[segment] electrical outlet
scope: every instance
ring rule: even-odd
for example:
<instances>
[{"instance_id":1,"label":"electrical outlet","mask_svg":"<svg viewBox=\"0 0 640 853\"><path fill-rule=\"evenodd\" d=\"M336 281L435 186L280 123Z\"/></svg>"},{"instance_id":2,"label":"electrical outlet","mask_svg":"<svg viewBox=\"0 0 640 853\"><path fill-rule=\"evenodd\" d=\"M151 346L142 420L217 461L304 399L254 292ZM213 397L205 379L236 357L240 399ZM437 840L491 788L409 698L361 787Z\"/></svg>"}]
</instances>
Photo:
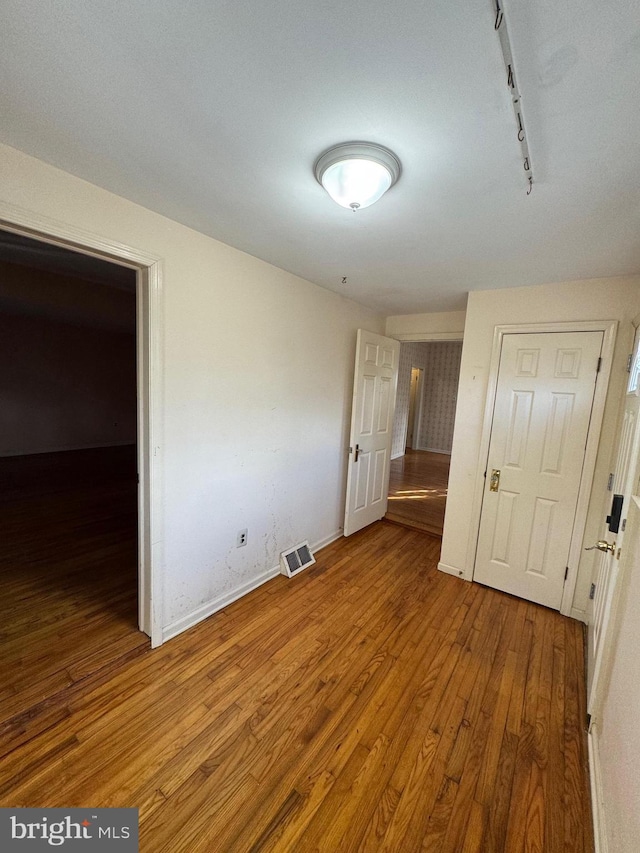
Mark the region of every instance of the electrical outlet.
<instances>
[{"instance_id":1,"label":"electrical outlet","mask_svg":"<svg viewBox=\"0 0 640 853\"><path fill-rule=\"evenodd\" d=\"M244 529L239 531L237 535L236 546L238 548L246 545L247 543L248 529Z\"/></svg>"}]
</instances>

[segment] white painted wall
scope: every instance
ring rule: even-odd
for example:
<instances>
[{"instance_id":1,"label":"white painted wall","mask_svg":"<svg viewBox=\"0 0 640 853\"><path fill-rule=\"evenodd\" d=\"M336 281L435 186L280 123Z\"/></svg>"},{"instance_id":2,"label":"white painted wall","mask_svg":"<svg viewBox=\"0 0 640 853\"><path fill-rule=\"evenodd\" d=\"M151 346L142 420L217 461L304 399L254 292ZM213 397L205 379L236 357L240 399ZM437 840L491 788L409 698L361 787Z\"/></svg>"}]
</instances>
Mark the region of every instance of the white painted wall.
<instances>
[{"instance_id":1,"label":"white painted wall","mask_svg":"<svg viewBox=\"0 0 640 853\"><path fill-rule=\"evenodd\" d=\"M131 443L136 442L136 335L62 323L40 316L0 313L0 456L19 455Z\"/></svg>"},{"instance_id":2,"label":"white painted wall","mask_svg":"<svg viewBox=\"0 0 640 853\"><path fill-rule=\"evenodd\" d=\"M337 535L343 519L346 463L356 329L360 326L382 334L384 320L361 306L5 146L0 147L0 203L19 207L164 259L164 392L163 515L158 536L164 544L164 634L187 624L191 614L247 586L277 565L279 552L305 538L316 544ZM237 530L248 527L248 546L235 548Z\"/></svg>"},{"instance_id":3,"label":"white painted wall","mask_svg":"<svg viewBox=\"0 0 640 853\"><path fill-rule=\"evenodd\" d=\"M480 460L479 454L494 329L496 325L507 324L583 320L619 320L620 323L584 540L594 541L599 538L602 521L607 510L606 484L615 435L619 401L626 378L626 359L632 345L633 331L631 320L637 313L640 296L640 276L608 279L597 279L521 288L471 292L468 297L458 399L441 560L444 565L468 578L472 576L477 526L470 525L477 472L485 460ZM593 552L584 552L579 567L572 614L578 618L586 618L587 597L593 568Z\"/></svg>"}]
</instances>

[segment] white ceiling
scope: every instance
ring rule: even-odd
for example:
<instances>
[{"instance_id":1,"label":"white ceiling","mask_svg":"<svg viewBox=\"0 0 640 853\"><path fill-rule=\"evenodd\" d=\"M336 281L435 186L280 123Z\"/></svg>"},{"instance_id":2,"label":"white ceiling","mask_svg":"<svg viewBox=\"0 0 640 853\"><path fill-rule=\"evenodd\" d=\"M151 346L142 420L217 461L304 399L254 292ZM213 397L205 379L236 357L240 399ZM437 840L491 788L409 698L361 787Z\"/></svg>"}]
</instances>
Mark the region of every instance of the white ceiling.
<instances>
[{"instance_id":1,"label":"white ceiling","mask_svg":"<svg viewBox=\"0 0 640 853\"><path fill-rule=\"evenodd\" d=\"M138 0L129 4L95 0L56 0L55 4L3 0L2 78L0 140L308 279L388 314L459 309L470 290L640 272L640 109L640 11L636 0L507 0L505 6L523 104L536 184L528 198L491 0L385 0L287 0ZM371 141L392 148L404 164L401 180L377 205L354 214L335 205L314 180L314 160L328 145L351 140Z\"/></svg>"}]
</instances>

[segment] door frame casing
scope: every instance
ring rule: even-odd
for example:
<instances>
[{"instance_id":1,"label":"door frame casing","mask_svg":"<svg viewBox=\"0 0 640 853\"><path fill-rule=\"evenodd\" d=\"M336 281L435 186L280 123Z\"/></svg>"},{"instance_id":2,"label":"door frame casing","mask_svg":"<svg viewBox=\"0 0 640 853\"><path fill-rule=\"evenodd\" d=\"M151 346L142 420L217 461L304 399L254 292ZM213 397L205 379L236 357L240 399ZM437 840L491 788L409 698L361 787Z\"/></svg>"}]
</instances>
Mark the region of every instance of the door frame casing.
<instances>
[{"instance_id":1,"label":"door frame casing","mask_svg":"<svg viewBox=\"0 0 640 853\"><path fill-rule=\"evenodd\" d=\"M599 442L611 370L618 324L618 320L603 320L498 325L494 327L494 331L480 446L470 521L470 531L467 546L467 565L472 565L474 576L485 486L485 472L487 468L503 338L509 334L531 334L569 332L603 332L602 361L595 388L591 415L568 558L568 572L564 586L560 612L564 615L571 615L572 606L576 583Z\"/></svg>"},{"instance_id":2,"label":"door frame casing","mask_svg":"<svg viewBox=\"0 0 640 853\"><path fill-rule=\"evenodd\" d=\"M4 230L127 267L136 271L137 433L138 499L138 614L139 628L150 637L153 648L162 644L163 585L162 487L163 361L163 265L162 258L5 202L0 199L0 227Z\"/></svg>"},{"instance_id":3,"label":"door frame casing","mask_svg":"<svg viewBox=\"0 0 640 853\"><path fill-rule=\"evenodd\" d=\"M638 478L638 448L640 436L640 421L636 420L633 439L629 446L629 467L621 470L619 465L625 418L631 396L637 401L640 394L640 389L631 390L629 386L631 375L621 396L620 409L616 427L616 439L612 461L614 480L612 492L623 493L625 500L622 529L613 534L618 547L616 560L611 556L611 563L606 572L606 584L610 585L604 607L602 620L599 627L601 635L596 656L594 639L595 599L589 602L587 608L588 627L587 634L587 710L592 725L597 723L609 674L612 639L616 632L616 618L619 614L620 592L623 585L629 548L627 536L631 532L637 537L637 513L640 508L640 500L633 490ZM632 320L634 335L632 350L632 365L640 347L640 314ZM602 539L608 539L610 532L606 520L602 525ZM624 530L631 512L634 516L633 530ZM599 559L593 574L594 582L599 583ZM618 479L624 471L624 482Z\"/></svg>"}]
</instances>

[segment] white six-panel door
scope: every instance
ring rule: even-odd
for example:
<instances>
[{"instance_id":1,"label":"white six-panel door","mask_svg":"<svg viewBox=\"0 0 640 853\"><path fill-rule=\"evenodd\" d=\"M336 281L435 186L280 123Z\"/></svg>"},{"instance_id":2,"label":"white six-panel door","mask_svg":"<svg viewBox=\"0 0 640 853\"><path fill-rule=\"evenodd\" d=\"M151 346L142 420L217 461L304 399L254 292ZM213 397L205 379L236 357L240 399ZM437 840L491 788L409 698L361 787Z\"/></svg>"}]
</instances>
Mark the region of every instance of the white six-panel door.
<instances>
[{"instance_id":1,"label":"white six-panel door","mask_svg":"<svg viewBox=\"0 0 640 853\"><path fill-rule=\"evenodd\" d=\"M507 334L503 337L475 568L474 580L555 609L560 609L594 395L598 361L603 343L603 332L555 332L535 334Z\"/></svg>"},{"instance_id":2,"label":"white six-panel door","mask_svg":"<svg viewBox=\"0 0 640 853\"><path fill-rule=\"evenodd\" d=\"M358 329L355 369L344 529L344 536L349 535L383 517L387 508L390 457L397 382L400 345L398 341Z\"/></svg>"}]
</instances>

